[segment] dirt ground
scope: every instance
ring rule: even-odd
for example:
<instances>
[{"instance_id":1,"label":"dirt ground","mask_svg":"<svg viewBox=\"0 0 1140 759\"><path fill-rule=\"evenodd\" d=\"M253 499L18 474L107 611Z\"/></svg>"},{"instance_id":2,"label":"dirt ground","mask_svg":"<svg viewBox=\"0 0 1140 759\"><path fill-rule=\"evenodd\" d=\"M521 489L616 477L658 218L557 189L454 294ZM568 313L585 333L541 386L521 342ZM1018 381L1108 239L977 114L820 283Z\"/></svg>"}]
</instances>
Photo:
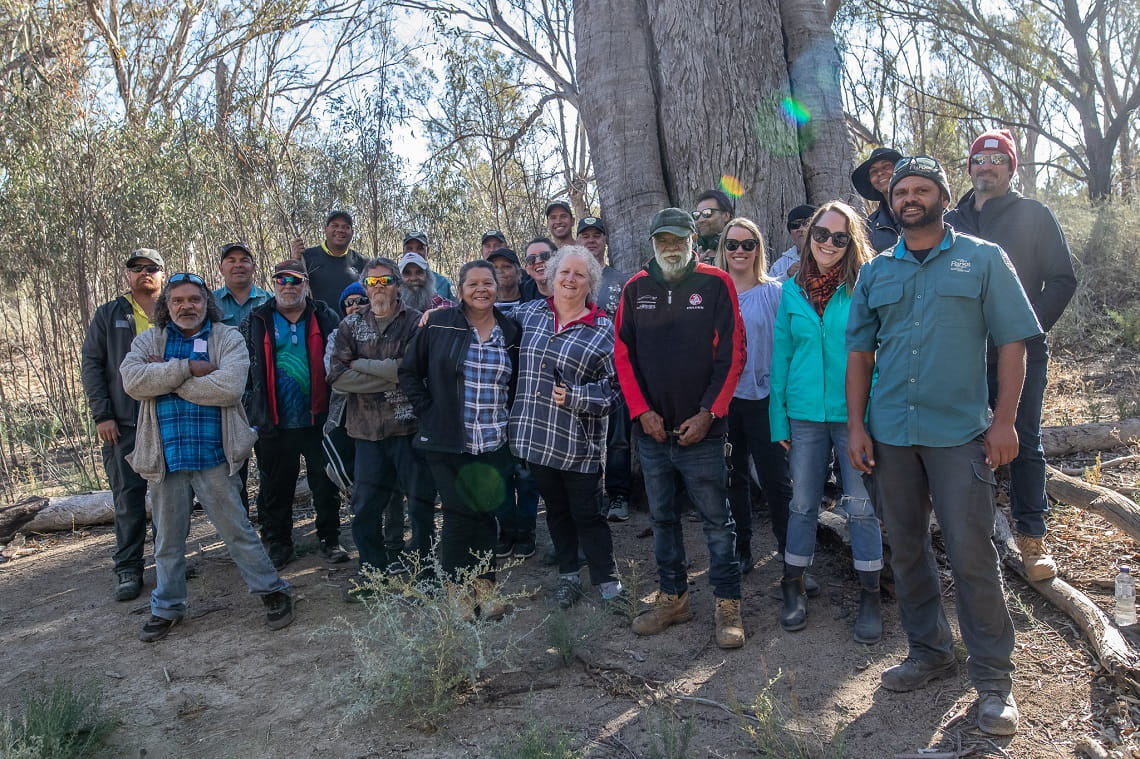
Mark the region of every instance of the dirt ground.
<instances>
[{"instance_id":1,"label":"dirt ground","mask_svg":"<svg viewBox=\"0 0 1140 759\"><path fill-rule=\"evenodd\" d=\"M692 731L688 749L674 756L717 757L759 755L743 730L746 720L720 707L737 702L750 706L772 678L781 675L768 691L787 709L793 734L825 746L812 756L884 759L936 747L946 756L1043 758L1077 756L1073 745L1084 738L1133 728L1130 711L1137 703L1106 682L1074 625L1007 572L1007 597L1017 631L1014 690L1022 715L1020 733L1011 739L988 739L977 731L961 646L959 675L908 695L878 689L879 673L907 653L894 601L884 603L885 637L880 644L866 647L851 640L857 588L848 550L823 540L812 573L824 588L821 597L810 600L808 629L786 634L778 624L778 564L766 514L757 511L754 546L761 562L743 581L743 608L748 641L740 651L721 651L713 642L712 601L700 524L685 523L694 619L652 638L637 638L619 616L595 614L599 625L568 664L550 655L543 631L556 574L541 561L550 544L539 512L539 554L499 577L507 590L533 589L507 622L516 631L534 630L509 666L492 667L466 700L429 727L379 703L366 718L345 719L350 699L338 682L358 665L345 626L364 624L367 608L344 603L341 592L354 565L327 566L316 553L311 516L299 511L296 541L304 554L282 573L297 588L297 621L278 633L266 630L262 605L250 596L203 513L195 512L188 552L198 575L190 581L190 616L160 643L142 644L136 636L148 615L146 599L154 580L148 543L144 595L134 602L114 602L111 566L114 538L110 527L29 539L41 550L0 565L0 707L18 708L27 695L58 677L99 686L106 709L120 721L102 754L109 757L501 757L504 743L533 727L566 732L579 756L629 758L671 755L660 750L669 739ZM1109 609L1113 564L1136 557L1136 545L1097 518L1062 508L1056 517L1058 531L1083 537L1087 550L1069 545L1059 552L1068 579ZM616 556L639 563L640 593L647 597L655 581L648 516L636 511L631 521L613 526ZM945 603L953 622L953 589L944 567ZM590 614L596 593L570 614Z\"/></svg>"}]
</instances>

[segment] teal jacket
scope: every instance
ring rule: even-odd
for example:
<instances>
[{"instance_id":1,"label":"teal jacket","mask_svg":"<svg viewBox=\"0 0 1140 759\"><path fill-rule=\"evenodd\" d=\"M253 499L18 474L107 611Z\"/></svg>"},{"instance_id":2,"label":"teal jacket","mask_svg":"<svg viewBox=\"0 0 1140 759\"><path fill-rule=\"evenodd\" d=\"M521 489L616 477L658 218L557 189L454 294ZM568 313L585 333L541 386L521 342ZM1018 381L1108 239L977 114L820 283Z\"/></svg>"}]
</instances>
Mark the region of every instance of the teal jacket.
<instances>
[{"instance_id":1,"label":"teal jacket","mask_svg":"<svg viewBox=\"0 0 1140 759\"><path fill-rule=\"evenodd\" d=\"M846 285L841 285L827 304L822 319L815 311L801 287L792 278L783 283L783 294L775 321L769 410L772 441L790 440L789 418L817 422L846 422L845 376L847 361L845 338L851 299Z\"/></svg>"}]
</instances>

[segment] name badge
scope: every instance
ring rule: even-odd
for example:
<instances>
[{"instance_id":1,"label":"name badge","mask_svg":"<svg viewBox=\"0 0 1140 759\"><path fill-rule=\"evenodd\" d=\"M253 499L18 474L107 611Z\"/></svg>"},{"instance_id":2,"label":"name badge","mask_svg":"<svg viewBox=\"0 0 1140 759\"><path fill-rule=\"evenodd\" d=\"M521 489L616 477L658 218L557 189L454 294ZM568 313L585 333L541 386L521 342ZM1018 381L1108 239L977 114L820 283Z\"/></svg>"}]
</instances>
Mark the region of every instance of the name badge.
<instances>
[{"instance_id":1,"label":"name badge","mask_svg":"<svg viewBox=\"0 0 1140 759\"><path fill-rule=\"evenodd\" d=\"M194 341L192 351L195 353L205 353L207 350L207 340L200 338L196 338Z\"/></svg>"}]
</instances>

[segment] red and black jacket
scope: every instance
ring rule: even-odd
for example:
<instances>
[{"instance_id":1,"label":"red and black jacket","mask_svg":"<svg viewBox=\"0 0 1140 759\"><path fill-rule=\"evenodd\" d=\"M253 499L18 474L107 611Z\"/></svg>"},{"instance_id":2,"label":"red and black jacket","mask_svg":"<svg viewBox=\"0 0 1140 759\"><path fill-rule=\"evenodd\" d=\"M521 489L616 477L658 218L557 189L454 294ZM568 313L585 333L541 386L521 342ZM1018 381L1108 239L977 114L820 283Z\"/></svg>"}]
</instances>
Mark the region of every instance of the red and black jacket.
<instances>
[{"instance_id":1,"label":"red and black jacket","mask_svg":"<svg viewBox=\"0 0 1140 759\"><path fill-rule=\"evenodd\" d=\"M745 363L745 332L735 288L726 271L694 260L687 272L678 282L667 282L654 259L627 282L621 297L616 322L615 362L620 385L633 420L650 409L661 415L668 432L704 408L717 416L708 434L724 434L727 429L726 415Z\"/></svg>"},{"instance_id":2,"label":"red and black jacket","mask_svg":"<svg viewBox=\"0 0 1140 759\"><path fill-rule=\"evenodd\" d=\"M275 297L254 309L240 327L250 355L250 370L248 383L242 401L251 425L258 430L259 438L276 435L279 418L275 388L274 331L273 323L276 306ZM305 338L310 372L311 419L313 426L322 426L328 413L330 393L324 366L324 352L329 335L339 324L339 316L323 302L308 298L303 316L306 324Z\"/></svg>"}]
</instances>

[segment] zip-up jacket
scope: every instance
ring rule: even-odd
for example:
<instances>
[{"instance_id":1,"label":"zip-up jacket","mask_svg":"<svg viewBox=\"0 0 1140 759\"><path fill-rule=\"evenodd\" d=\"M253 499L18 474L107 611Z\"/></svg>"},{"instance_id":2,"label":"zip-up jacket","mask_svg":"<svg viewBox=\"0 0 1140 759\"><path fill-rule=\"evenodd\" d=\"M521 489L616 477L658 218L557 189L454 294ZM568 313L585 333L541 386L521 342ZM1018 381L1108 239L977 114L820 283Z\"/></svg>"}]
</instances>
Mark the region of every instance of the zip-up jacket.
<instances>
[{"instance_id":1,"label":"zip-up jacket","mask_svg":"<svg viewBox=\"0 0 1140 759\"><path fill-rule=\"evenodd\" d=\"M879 204L878 208L867 217L866 222L870 243L877 254L892 247L897 243L900 236L900 226L891 214L884 199Z\"/></svg>"},{"instance_id":2,"label":"zip-up jacket","mask_svg":"<svg viewBox=\"0 0 1140 759\"><path fill-rule=\"evenodd\" d=\"M398 373L400 387L410 400L419 421L419 429L413 440L413 445L420 450L447 453L462 453L466 449L462 406L464 397L464 366L472 337L472 328L465 315L466 307L461 306L432 312L425 326L418 330L407 347ZM505 346L511 363L511 375L508 388L508 407L514 396L518 378L520 331L518 323L495 308L494 317L503 334Z\"/></svg>"},{"instance_id":3,"label":"zip-up jacket","mask_svg":"<svg viewBox=\"0 0 1140 759\"><path fill-rule=\"evenodd\" d=\"M246 343L250 358L249 381L242 401L251 425L257 429L260 437L275 436L280 418L277 410L274 314L276 310L276 299L272 298L253 310L240 327ZM305 339L310 375L310 417L313 426L323 425L329 406L329 392L324 365L324 357L328 336L339 323L338 315L323 302L306 297L306 305L302 318L306 323Z\"/></svg>"},{"instance_id":4,"label":"zip-up jacket","mask_svg":"<svg viewBox=\"0 0 1140 759\"><path fill-rule=\"evenodd\" d=\"M134 314L130 303L123 295L98 307L87 330L81 350L81 379L92 417L96 424L113 419L121 426L136 427L140 404L124 390L119 368L136 336Z\"/></svg>"},{"instance_id":5,"label":"zip-up jacket","mask_svg":"<svg viewBox=\"0 0 1140 759\"><path fill-rule=\"evenodd\" d=\"M790 419L814 422L846 422L845 374L847 361L846 334L851 298L846 284L841 284L829 301L821 318L800 286L792 279L783 284L783 294L775 320L769 412L770 430L773 441L790 440Z\"/></svg>"},{"instance_id":6,"label":"zip-up jacket","mask_svg":"<svg viewBox=\"0 0 1140 759\"><path fill-rule=\"evenodd\" d=\"M693 260L679 281L666 282L656 261L651 259L648 265L629 280L623 292L616 321L615 361L620 385L633 420L650 409L661 415L668 433L704 408L716 415L708 434L719 435L727 431L726 415L745 362L745 333L734 285L726 271Z\"/></svg>"},{"instance_id":7,"label":"zip-up jacket","mask_svg":"<svg viewBox=\"0 0 1140 759\"><path fill-rule=\"evenodd\" d=\"M1057 219L1048 207L1013 190L1002 196L988 199L980 212L974 208L975 191L970 190L962 197L957 206L945 215L944 221L956 230L999 245L1009 258L1043 330L1047 332L1060 317L1075 292L1076 282L1069 246ZM1027 359L1042 359L1049 354L1043 337L1026 341ZM996 353L991 350L991 362L996 360Z\"/></svg>"}]
</instances>

